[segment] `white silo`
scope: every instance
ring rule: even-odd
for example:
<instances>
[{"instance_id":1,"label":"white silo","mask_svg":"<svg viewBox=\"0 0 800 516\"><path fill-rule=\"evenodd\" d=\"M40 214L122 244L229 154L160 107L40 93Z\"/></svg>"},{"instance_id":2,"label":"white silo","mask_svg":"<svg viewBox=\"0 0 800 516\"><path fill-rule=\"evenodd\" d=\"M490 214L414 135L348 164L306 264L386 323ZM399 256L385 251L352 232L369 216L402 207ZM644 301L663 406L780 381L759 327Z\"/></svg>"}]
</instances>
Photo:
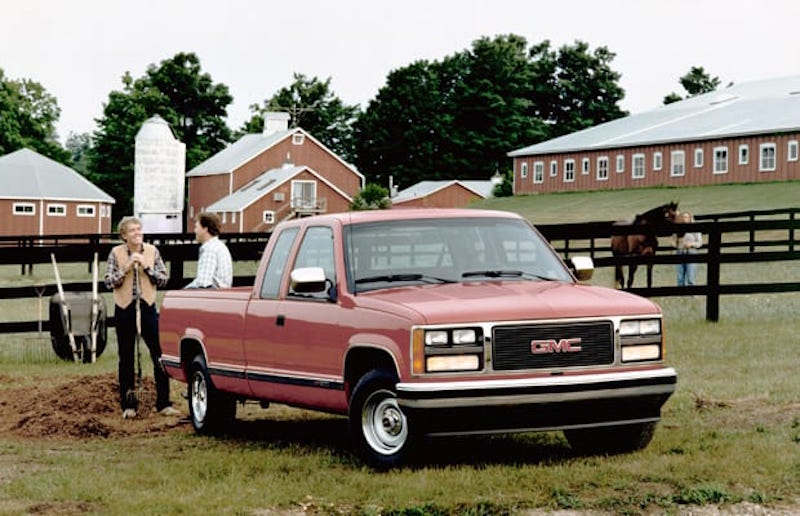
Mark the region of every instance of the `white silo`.
<instances>
[{"instance_id":1,"label":"white silo","mask_svg":"<svg viewBox=\"0 0 800 516\"><path fill-rule=\"evenodd\" d=\"M146 233L177 233L183 231L183 216L185 189L185 144L176 139L166 121L156 114L143 123L135 138L134 177L134 214L142 220L143 228Z\"/></svg>"}]
</instances>

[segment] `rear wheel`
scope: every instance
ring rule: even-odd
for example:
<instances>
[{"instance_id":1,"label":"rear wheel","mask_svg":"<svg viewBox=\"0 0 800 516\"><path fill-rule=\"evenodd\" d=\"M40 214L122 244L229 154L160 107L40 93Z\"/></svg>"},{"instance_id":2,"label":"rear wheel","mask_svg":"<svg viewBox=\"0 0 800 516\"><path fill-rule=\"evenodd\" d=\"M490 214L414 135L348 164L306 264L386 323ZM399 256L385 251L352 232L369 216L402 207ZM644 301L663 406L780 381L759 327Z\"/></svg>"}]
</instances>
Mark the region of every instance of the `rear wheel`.
<instances>
[{"instance_id":1,"label":"rear wheel","mask_svg":"<svg viewBox=\"0 0 800 516\"><path fill-rule=\"evenodd\" d=\"M209 375L205 359L202 355L196 355L192 362L189 379L188 394L188 405L190 417L195 431L202 434L218 434L224 432L229 425L234 420L236 408L235 398L216 390Z\"/></svg>"},{"instance_id":2,"label":"rear wheel","mask_svg":"<svg viewBox=\"0 0 800 516\"><path fill-rule=\"evenodd\" d=\"M633 452L645 448L652 439L656 426L656 422L642 423L582 429L565 430L564 434L571 447L577 452L583 454L613 454Z\"/></svg>"},{"instance_id":3,"label":"rear wheel","mask_svg":"<svg viewBox=\"0 0 800 516\"><path fill-rule=\"evenodd\" d=\"M378 369L369 372L358 380L350 398L349 421L351 437L355 451L369 465L381 469L397 466L409 455L411 436L407 419L398 405L395 389L397 380L395 375L385 370Z\"/></svg>"}]
</instances>

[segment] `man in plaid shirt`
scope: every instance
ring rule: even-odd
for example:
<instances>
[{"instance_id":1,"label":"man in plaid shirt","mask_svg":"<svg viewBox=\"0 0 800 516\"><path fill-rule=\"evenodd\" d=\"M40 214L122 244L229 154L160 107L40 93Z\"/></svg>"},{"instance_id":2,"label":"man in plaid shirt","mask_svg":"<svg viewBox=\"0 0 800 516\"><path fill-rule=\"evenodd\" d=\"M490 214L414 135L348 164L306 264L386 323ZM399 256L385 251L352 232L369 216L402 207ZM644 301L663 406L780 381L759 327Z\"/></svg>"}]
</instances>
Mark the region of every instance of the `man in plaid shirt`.
<instances>
[{"instance_id":1,"label":"man in plaid shirt","mask_svg":"<svg viewBox=\"0 0 800 516\"><path fill-rule=\"evenodd\" d=\"M231 255L227 247L218 237L220 230L220 219L215 213L201 212L195 219L194 231L198 242L200 243L199 256L197 267L197 277L185 288L224 288L231 287L233 275Z\"/></svg>"}]
</instances>

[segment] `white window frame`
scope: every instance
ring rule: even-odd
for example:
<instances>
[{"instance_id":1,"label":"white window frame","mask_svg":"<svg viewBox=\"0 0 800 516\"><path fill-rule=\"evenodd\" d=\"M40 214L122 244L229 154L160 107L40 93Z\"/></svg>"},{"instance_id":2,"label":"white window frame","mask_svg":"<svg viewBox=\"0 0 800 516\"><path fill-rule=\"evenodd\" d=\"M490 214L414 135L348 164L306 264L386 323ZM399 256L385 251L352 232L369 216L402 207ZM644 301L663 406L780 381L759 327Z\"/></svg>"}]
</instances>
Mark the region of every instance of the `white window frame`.
<instances>
[{"instance_id":1,"label":"white window frame","mask_svg":"<svg viewBox=\"0 0 800 516\"><path fill-rule=\"evenodd\" d=\"M590 172L590 161L588 157L586 157L582 159L582 175L588 175Z\"/></svg>"},{"instance_id":2,"label":"white window frame","mask_svg":"<svg viewBox=\"0 0 800 516\"><path fill-rule=\"evenodd\" d=\"M564 174L563 178L564 182L575 182L575 159L565 159L564 162Z\"/></svg>"},{"instance_id":3,"label":"white window frame","mask_svg":"<svg viewBox=\"0 0 800 516\"><path fill-rule=\"evenodd\" d=\"M264 210L262 213L262 222L268 224L274 224L275 218L275 212L272 210Z\"/></svg>"},{"instance_id":4,"label":"white window frame","mask_svg":"<svg viewBox=\"0 0 800 516\"><path fill-rule=\"evenodd\" d=\"M759 145L759 172L769 172L777 170L777 147L775 143L764 143ZM771 158L767 158L772 161L771 166L766 162L764 154L766 150L771 150L772 154Z\"/></svg>"},{"instance_id":5,"label":"white window frame","mask_svg":"<svg viewBox=\"0 0 800 516\"><path fill-rule=\"evenodd\" d=\"M544 175L544 161L538 161L533 163L533 183L543 183Z\"/></svg>"},{"instance_id":6,"label":"white window frame","mask_svg":"<svg viewBox=\"0 0 800 516\"><path fill-rule=\"evenodd\" d=\"M13 205L12 211L14 215L25 216L36 216L36 207L35 203L23 202L14 202Z\"/></svg>"},{"instance_id":7,"label":"white window frame","mask_svg":"<svg viewBox=\"0 0 800 516\"><path fill-rule=\"evenodd\" d=\"M704 156L703 149L701 148L695 148L694 153L694 168L702 168L703 166Z\"/></svg>"},{"instance_id":8,"label":"white window frame","mask_svg":"<svg viewBox=\"0 0 800 516\"><path fill-rule=\"evenodd\" d=\"M105 204L101 204L100 209L100 216L104 218L107 218L111 216L111 208L109 205Z\"/></svg>"},{"instance_id":9,"label":"white window frame","mask_svg":"<svg viewBox=\"0 0 800 516\"><path fill-rule=\"evenodd\" d=\"M685 151L681 150L676 150L671 152L670 161L671 159L670 169L670 173L671 177L681 177L685 176L686 170L686 166Z\"/></svg>"},{"instance_id":10,"label":"white window frame","mask_svg":"<svg viewBox=\"0 0 800 516\"><path fill-rule=\"evenodd\" d=\"M521 165L520 169L520 173L521 179L523 179L527 178L528 172L528 167L527 162L522 162Z\"/></svg>"},{"instance_id":11,"label":"white window frame","mask_svg":"<svg viewBox=\"0 0 800 516\"><path fill-rule=\"evenodd\" d=\"M295 145L303 145L305 137L306 136L302 133L297 132L292 135L292 144Z\"/></svg>"},{"instance_id":12,"label":"white window frame","mask_svg":"<svg viewBox=\"0 0 800 516\"><path fill-rule=\"evenodd\" d=\"M616 172L619 173L623 173L625 169L625 161L624 156L625 155L619 154L617 155L616 156Z\"/></svg>"},{"instance_id":13,"label":"white window frame","mask_svg":"<svg viewBox=\"0 0 800 516\"><path fill-rule=\"evenodd\" d=\"M645 178L646 171L645 162L645 155L642 153L632 154L632 179L641 179Z\"/></svg>"},{"instance_id":14,"label":"white window frame","mask_svg":"<svg viewBox=\"0 0 800 516\"><path fill-rule=\"evenodd\" d=\"M59 203L47 203L47 216L64 217L67 215L67 208L65 204Z\"/></svg>"},{"instance_id":15,"label":"white window frame","mask_svg":"<svg viewBox=\"0 0 800 516\"><path fill-rule=\"evenodd\" d=\"M609 160L608 156L601 156L597 158L597 172L596 179L599 181L607 181L609 177Z\"/></svg>"},{"instance_id":16,"label":"white window frame","mask_svg":"<svg viewBox=\"0 0 800 516\"><path fill-rule=\"evenodd\" d=\"M655 152L653 155L653 169L654 171L658 171L662 170L663 166L663 156L662 152Z\"/></svg>"},{"instance_id":17,"label":"white window frame","mask_svg":"<svg viewBox=\"0 0 800 516\"><path fill-rule=\"evenodd\" d=\"M550 176L555 178L558 174L558 163L555 159L550 162Z\"/></svg>"},{"instance_id":18,"label":"white window frame","mask_svg":"<svg viewBox=\"0 0 800 516\"><path fill-rule=\"evenodd\" d=\"M76 213L77 217L94 218L96 215L95 205L82 204L76 205Z\"/></svg>"},{"instance_id":19,"label":"white window frame","mask_svg":"<svg viewBox=\"0 0 800 516\"><path fill-rule=\"evenodd\" d=\"M789 140L787 146L787 161L798 161L799 156L798 155L798 140Z\"/></svg>"},{"instance_id":20,"label":"white window frame","mask_svg":"<svg viewBox=\"0 0 800 516\"><path fill-rule=\"evenodd\" d=\"M311 180L292 180L291 185L291 204L293 209L313 209L315 202L316 204L318 190L317 185L317 181ZM310 200L300 196L304 191L306 186L311 186L311 195Z\"/></svg>"},{"instance_id":21,"label":"white window frame","mask_svg":"<svg viewBox=\"0 0 800 516\"><path fill-rule=\"evenodd\" d=\"M233 211L235 212L231 212L231 222L232 224L236 224L237 214L237 212Z\"/></svg>"},{"instance_id":22,"label":"white window frame","mask_svg":"<svg viewBox=\"0 0 800 516\"><path fill-rule=\"evenodd\" d=\"M728 171L728 148L725 146L721 146L719 147L715 147L713 151L714 153L713 174L726 174Z\"/></svg>"},{"instance_id":23,"label":"white window frame","mask_svg":"<svg viewBox=\"0 0 800 516\"><path fill-rule=\"evenodd\" d=\"M738 165L747 165L749 162L749 147L746 143L738 146Z\"/></svg>"}]
</instances>

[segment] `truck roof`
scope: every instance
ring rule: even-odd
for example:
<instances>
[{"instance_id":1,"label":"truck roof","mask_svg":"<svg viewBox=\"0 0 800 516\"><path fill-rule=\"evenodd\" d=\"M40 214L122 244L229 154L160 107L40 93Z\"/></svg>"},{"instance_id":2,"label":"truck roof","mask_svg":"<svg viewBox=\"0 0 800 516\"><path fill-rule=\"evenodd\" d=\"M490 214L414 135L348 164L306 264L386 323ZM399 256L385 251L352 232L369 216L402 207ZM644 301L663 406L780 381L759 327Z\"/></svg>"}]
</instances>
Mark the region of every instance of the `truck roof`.
<instances>
[{"instance_id":1,"label":"truck roof","mask_svg":"<svg viewBox=\"0 0 800 516\"><path fill-rule=\"evenodd\" d=\"M493 210L465 209L454 208L397 208L393 209L356 211L326 214L291 220L280 225L296 225L305 223L336 220L343 225L384 221L439 218L514 218L523 219L520 215L512 212Z\"/></svg>"}]
</instances>

